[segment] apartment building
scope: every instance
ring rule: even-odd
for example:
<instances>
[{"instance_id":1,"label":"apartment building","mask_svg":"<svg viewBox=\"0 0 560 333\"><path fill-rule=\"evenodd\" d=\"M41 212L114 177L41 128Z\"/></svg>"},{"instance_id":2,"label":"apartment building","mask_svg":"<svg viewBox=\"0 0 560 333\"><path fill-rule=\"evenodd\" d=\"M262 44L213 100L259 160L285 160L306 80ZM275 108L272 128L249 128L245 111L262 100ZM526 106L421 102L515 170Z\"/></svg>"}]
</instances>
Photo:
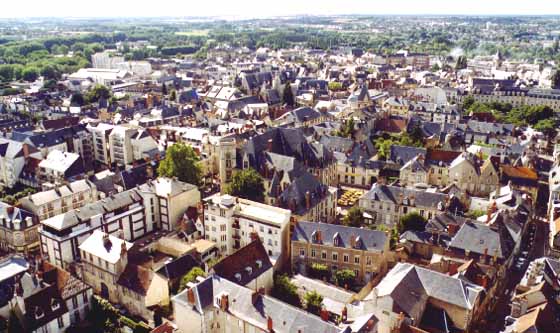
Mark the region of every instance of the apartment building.
<instances>
[{"instance_id":1,"label":"apartment building","mask_svg":"<svg viewBox=\"0 0 560 333\"><path fill-rule=\"evenodd\" d=\"M39 164L37 175L40 185L41 183L44 188L47 184L56 186L64 184L68 180L77 179L75 178L83 177L85 173L83 162L79 154L66 152L57 150L53 150L48 154L47 158L42 160Z\"/></svg>"},{"instance_id":2,"label":"apartment building","mask_svg":"<svg viewBox=\"0 0 560 333\"><path fill-rule=\"evenodd\" d=\"M147 131L141 128L132 126L119 125L114 127L109 135L110 158L112 163L122 166L130 165L135 161L149 157L159 150L156 141L151 137Z\"/></svg>"},{"instance_id":3,"label":"apartment building","mask_svg":"<svg viewBox=\"0 0 560 333\"><path fill-rule=\"evenodd\" d=\"M333 274L336 270L347 269L353 270L359 283L366 283L380 274L384 274L387 268L387 255L390 250L389 238L385 232L331 224L301 221L296 223L291 238L291 266L293 271L306 275L309 266L314 263L326 265Z\"/></svg>"},{"instance_id":4,"label":"apartment building","mask_svg":"<svg viewBox=\"0 0 560 333\"><path fill-rule=\"evenodd\" d=\"M111 132L115 126L111 124L103 123L96 124L88 124L87 129L92 135L93 146L94 160L99 163L103 165L110 165L111 163L110 155L109 136Z\"/></svg>"},{"instance_id":5,"label":"apartment building","mask_svg":"<svg viewBox=\"0 0 560 333\"><path fill-rule=\"evenodd\" d=\"M133 241L157 230L172 230L176 228L178 222L189 206L196 207L200 200L200 193L195 186L167 178L160 178L132 189L115 194L73 210L68 211L41 221L40 235L43 255L50 262L61 267L65 267L79 258L78 246L92 233L96 230L101 230L112 235L116 235L128 241Z\"/></svg>"},{"instance_id":6,"label":"apartment building","mask_svg":"<svg viewBox=\"0 0 560 333\"><path fill-rule=\"evenodd\" d=\"M285 259L284 255L288 253L289 235L289 223L291 216L291 211L228 195L215 194L203 200L204 234L205 239L215 242L223 255L230 255L237 250L252 242L252 236L254 232L261 240L274 265L280 264Z\"/></svg>"},{"instance_id":7,"label":"apartment building","mask_svg":"<svg viewBox=\"0 0 560 333\"><path fill-rule=\"evenodd\" d=\"M29 146L17 141L0 138L0 186L3 188L11 188L17 183L25 165L25 161L31 151Z\"/></svg>"},{"instance_id":8,"label":"apartment building","mask_svg":"<svg viewBox=\"0 0 560 333\"><path fill-rule=\"evenodd\" d=\"M36 193L20 199L20 203L23 208L36 215L40 221L47 219L66 212L70 210L77 209L87 204L92 203L98 200L98 193L95 185L87 179L81 179L60 187Z\"/></svg>"}]
</instances>

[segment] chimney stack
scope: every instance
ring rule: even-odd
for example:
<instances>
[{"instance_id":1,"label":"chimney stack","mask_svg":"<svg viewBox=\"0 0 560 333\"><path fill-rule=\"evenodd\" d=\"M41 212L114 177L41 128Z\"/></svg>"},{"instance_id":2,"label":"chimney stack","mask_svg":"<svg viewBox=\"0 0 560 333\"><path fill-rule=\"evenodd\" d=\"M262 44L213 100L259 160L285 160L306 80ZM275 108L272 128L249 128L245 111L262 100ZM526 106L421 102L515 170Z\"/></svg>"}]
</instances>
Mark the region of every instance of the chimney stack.
<instances>
[{"instance_id":1,"label":"chimney stack","mask_svg":"<svg viewBox=\"0 0 560 333\"><path fill-rule=\"evenodd\" d=\"M226 294L222 294L220 298L220 309L225 312L226 311L228 310L229 300L228 295Z\"/></svg>"},{"instance_id":2,"label":"chimney stack","mask_svg":"<svg viewBox=\"0 0 560 333\"><path fill-rule=\"evenodd\" d=\"M306 203L306 209L309 210L311 206L311 195L309 191L307 191L305 195Z\"/></svg>"},{"instance_id":3,"label":"chimney stack","mask_svg":"<svg viewBox=\"0 0 560 333\"><path fill-rule=\"evenodd\" d=\"M271 317L269 316L268 315L267 322L267 328L269 332L273 332L274 331L273 328L273 321Z\"/></svg>"},{"instance_id":4,"label":"chimney stack","mask_svg":"<svg viewBox=\"0 0 560 333\"><path fill-rule=\"evenodd\" d=\"M329 320L329 315L328 311L324 308L323 307L320 311L320 316L322 320L327 321Z\"/></svg>"},{"instance_id":5,"label":"chimney stack","mask_svg":"<svg viewBox=\"0 0 560 333\"><path fill-rule=\"evenodd\" d=\"M121 257L126 255L127 251L126 243L124 240L121 244L121 251L120 253Z\"/></svg>"},{"instance_id":6,"label":"chimney stack","mask_svg":"<svg viewBox=\"0 0 560 333\"><path fill-rule=\"evenodd\" d=\"M189 304L194 305L195 303L195 297L193 288L189 288L187 291L187 299Z\"/></svg>"},{"instance_id":7,"label":"chimney stack","mask_svg":"<svg viewBox=\"0 0 560 333\"><path fill-rule=\"evenodd\" d=\"M268 139L267 144L267 150L268 152L272 152L273 142L273 140L272 139Z\"/></svg>"}]
</instances>

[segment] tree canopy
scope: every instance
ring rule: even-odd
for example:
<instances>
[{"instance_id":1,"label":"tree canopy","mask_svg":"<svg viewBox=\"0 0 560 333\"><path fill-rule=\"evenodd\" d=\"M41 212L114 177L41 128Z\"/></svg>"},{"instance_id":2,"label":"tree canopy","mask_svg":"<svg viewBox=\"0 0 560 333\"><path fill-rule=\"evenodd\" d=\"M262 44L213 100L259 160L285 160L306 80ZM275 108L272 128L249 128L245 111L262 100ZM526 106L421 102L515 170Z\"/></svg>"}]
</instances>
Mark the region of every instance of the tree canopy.
<instances>
[{"instance_id":1,"label":"tree canopy","mask_svg":"<svg viewBox=\"0 0 560 333\"><path fill-rule=\"evenodd\" d=\"M353 270L347 269L340 269L342 270L337 270L335 274L335 280L338 285L342 287L349 288L353 286L355 282L356 276L355 272Z\"/></svg>"},{"instance_id":2,"label":"tree canopy","mask_svg":"<svg viewBox=\"0 0 560 333\"><path fill-rule=\"evenodd\" d=\"M360 207L354 206L347 211L347 215L343 218L343 224L347 226L356 227L361 227L363 222L363 211Z\"/></svg>"},{"instance_id":3,"label":"tree canopy","mask_svg":"<svg viewBox=\"0 0 560 333\"><path fill-rule=\"evenodd\" d=\"M419 214L415 212L411 212L401 217L397 227L399 234L409 230L414 231L424 231L427 222L426 219Z\"/></svg>"},{"instance_id":4,"label":"tree canopy","mask_svg":"<svg viewBox=\"0 0 560 333\"><path fill-rule=\"evenodd\" d=\"M171 177L177 177L178 180L195 185L201 185L202 172L198 156L192 147L181 143L175 143L167 149L165 157L160 163L158 169L158 173L160 176Z\"/></svg>"},{"instance_id":5,"label":"tree canopy","mask_svg":"<svg viewBox=\"0 0 560 333\"><path fill-rule=\"evenodd\" d=\"M319 315L323 305L323 296L318 293L315 291L308 291L304 296L305 306L307 311L314 314Z\"/></svg>"},{"instance_id":6,"label":"tree canopy","mask_svg":"<svg viewBox=\"0 0 560 333\"><path fill-rule=\"evenodd\" d=\"M205 278L206 275L203 269L199 267L193 267L190 271L181 278L178 292L180 292L187 288L187 285L192 282L195 282L197 277L201 276Z\"/></svg>"},{"instance_id":7,"label":"tree canopy","mask_svg":"<svg viewBox=\"0 0 560 333\"><path fill-rule=\"evenodd\" d=\"M294 96L293 93L290 82L287 82L284 87L283 94L283 103L291 107L294 106L295 102Z\"/></svg>"},{"instance_id":8,"label":"tree canopy","mask_svg":"<svg viewBox=\"0 0 560 333\"><path fill-rule=\"evenodd\" d=\"M299 307L301 306L301 301L297 292L297 287L292 283L287 274L275 276L274 282L274 286L272 292L272 296L286 303Z\"/></svg>"},{"instance_id":9,"label":"tree canopy","mask_svg":"<svg viewBox=\"0 0 560 333\"><path fill-rule=\"evenodd\" d=\"M249 168L234 173L232 179L231 183L227 186L226 191L229 194L250 200L261 202L264 200L264 190L265 192L264 182L262 177L256 170Z\"/></svg>"}]
</instances>

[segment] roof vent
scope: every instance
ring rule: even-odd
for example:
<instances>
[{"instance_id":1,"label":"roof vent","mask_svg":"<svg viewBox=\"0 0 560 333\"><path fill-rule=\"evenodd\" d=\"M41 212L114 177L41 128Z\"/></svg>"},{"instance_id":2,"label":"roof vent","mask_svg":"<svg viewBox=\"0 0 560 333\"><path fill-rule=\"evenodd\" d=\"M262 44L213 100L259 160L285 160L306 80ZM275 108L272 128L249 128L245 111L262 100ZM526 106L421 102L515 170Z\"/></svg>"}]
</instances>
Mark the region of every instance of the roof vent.
<instances>
[{"instance_id":1,"label":"roof vent","mask_svg":"<svg viewBox=\"0 0 560 333\"><path fill-rule=\"evenodd\" d=\"M260 268L258 269L262 268L262 261L261 260L257 260L256 262L257 268Z\"/></svg>"},{"instance_id":2,"label":"roof vent","mask_svg":"<svg viewBox=\"0 0 560 333\"><path fill-rule=\"evenodd\" d=\"M250 276L252 273L252 267L248 266L245 268L245 269Z\"/></svg>"},{"instance_id":3,"label":"roof vent","mask_svg":"<svg viewBox=\"0 0 560 333\"><path fill-rule=\"evenodd\" d=\"M237 281L241 281L242 276L241 275L240 273L236 273L235 276L235 277Z\"/></svg>"}]
</instances>

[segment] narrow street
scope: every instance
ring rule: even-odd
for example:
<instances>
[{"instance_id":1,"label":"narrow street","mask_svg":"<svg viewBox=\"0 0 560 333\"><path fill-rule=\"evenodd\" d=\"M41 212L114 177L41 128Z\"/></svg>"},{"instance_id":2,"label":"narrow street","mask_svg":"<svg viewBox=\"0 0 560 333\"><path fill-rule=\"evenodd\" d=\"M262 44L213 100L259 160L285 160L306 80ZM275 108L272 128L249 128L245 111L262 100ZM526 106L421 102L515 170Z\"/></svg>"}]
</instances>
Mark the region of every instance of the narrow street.
<instances>
[{"instance_id":1,"label":"narrow street","mask_svg":"<svg viewBox=\"0 0 560 333\"><path fill-rule=\"evenodd\" d=\"M504 328L504 318L510 314L510 300L513 291L522 278L527 268L526 266L523 270L519 271L512 269L508 272L505 278L507 279L505 288L501 289L504 291L499 295L495 296L499 298L495 306L494 310L488 313L485 324L483 325L484 329L480 328L477 332L484 333L500 333ZM535 220L536 226L535 237L533 247L529 250L528 263L535 259L544 256L545 252L546 236L548 232L546 224L537 219ZM526 236L523 240L523 245L524 247L527 241Z\"/></svg>"}]
</instances>

